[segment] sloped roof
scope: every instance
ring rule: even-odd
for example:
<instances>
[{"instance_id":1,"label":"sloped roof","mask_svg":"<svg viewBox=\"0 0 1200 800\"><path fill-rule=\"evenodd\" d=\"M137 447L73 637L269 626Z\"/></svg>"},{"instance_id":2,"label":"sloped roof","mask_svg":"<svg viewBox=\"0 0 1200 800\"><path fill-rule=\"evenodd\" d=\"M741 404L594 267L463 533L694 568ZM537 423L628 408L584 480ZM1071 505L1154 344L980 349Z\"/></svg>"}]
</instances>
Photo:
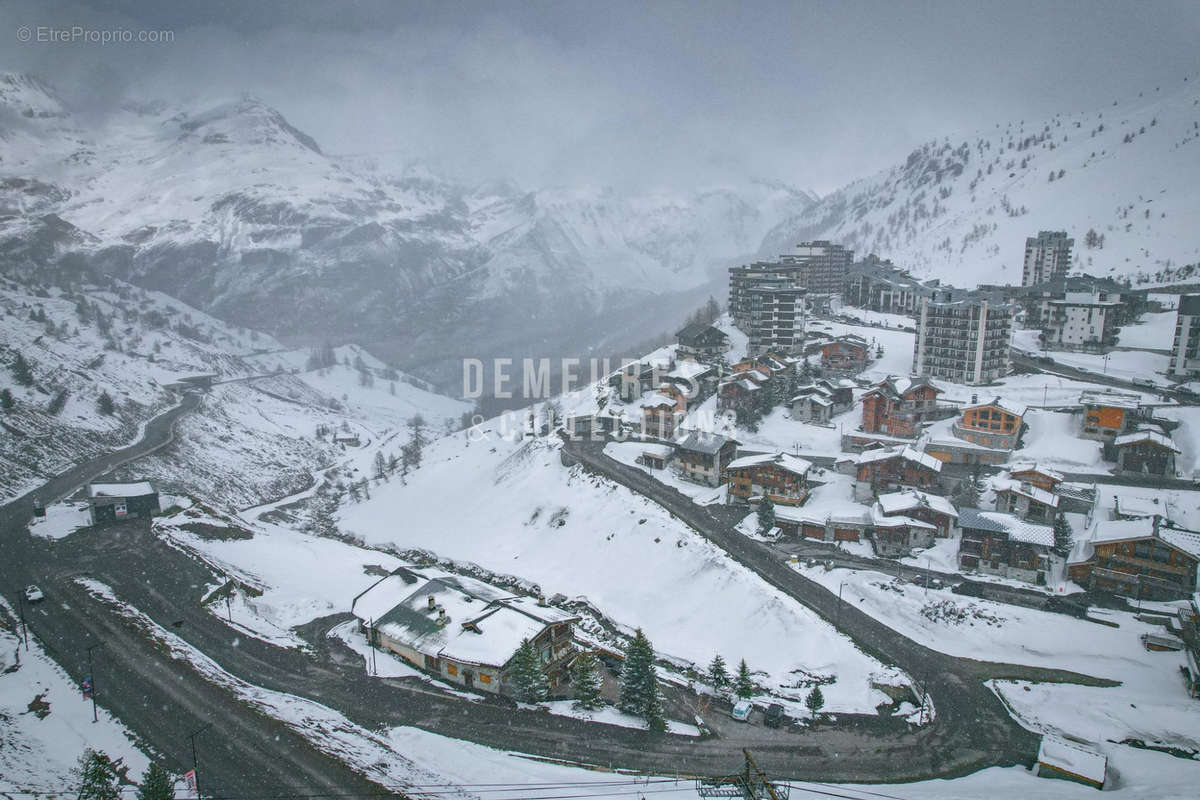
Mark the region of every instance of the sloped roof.
<instances>
[{"instance_id":1,"label":"sloped roof","mask_svg":"<svg viewBox=\"0 0 1200 800\"><path fill-rule=\"evenodd\" d=\"M1042 737L1037 759L1039 763L1084 779L1101 786L1105 781L1107 762L1107 757L1100 752L1060 737L1047 734Z\"/></svg>"},{"instance_id":2,"label":"sloped roof","mask_svg":"<svg viewBox=\"0 0 1200 800\"><path fill-rule=\"evenodd\" d=\"M799 476L806 475L813 466L810 461L785 453L767 453L738 458L728 464L726 470L737 470L756 466L773 465Z\"/></svg>"},{"instance_id":3,"label":"sloped roof","mask_svg":"<svg viewBox=\"0 0 1200 800\"><path fill-rule=\"evenodd\" d=\"M959 523L962 528L1005 533L1011 540L1049 547L1054 545L1053 531L1050 526L1027 522L1012 514L993 511L986 511L965 507L960 510Z\"/></svg>"},{"instance_id":4,"label":"sloped roof","mask_svg":"<svg viewBox=\"0 0 1200 800\"><path fill-rule=\"evenodd\" d=\"M1062 473L1046 467L1036 462L1013 462L1009 467L1010 474L1026 472L1034 472L1049 478L1056 482L1061 482L1066 478Z\"/></svg>"},{"instance_id":5,"label":"sloped roof","mask_svg":"<svg viewBox=\"0 0 1200 800\"><path fill-rule=\"evenodd\" d=\"M882 448L871 450L866 450L858 456L858 463L869 463L886 460L893 458L901 458L918 464L940 473L942 466L941 461L926 453L916 450L909 446L905 446L901 448Z\"/></svg>"},{"instance_id":6,"label":"sloped roof","mask_svg":"<svg viewBox=\"0 0 1200 800\"><path fill-rule=\"evenodd\" d=\"M1115 437L1113 444L1118 447L1144 442L1149 442L1163 448L1171 450L1176 453L1182 452L1174 444L1173 440L1168 436L1157 431L1149 430L1141 430Z\"/></svg>"},{"instance_id":7,"label":"sloped roof","mask_svg":"<svg viewBox=\"0 0 1200 800\"><path fill-rule=\"evenodd\" d=\"M676 335L677 341L682 343L693 342L701 343L706 342L718 343L727 338L727 334L714 326L701 323L692 323L679 330Z\"/></svg>"},{"instance_id":8,"label":"sloped roof","mask_svg":"<svg viewBox=\"0 0 1200 800\"><path fill-rule=\"evenodd\" d=\"M963 411L989 407L996 407L1002 410L1019 417L1023 417L1027 411L1027 406L1001 397L996 397L992 401L980 403L975 403L964 407Z\"/></svg>"},{"instance_id":9,"label":"sloped roof","mask_svg":"<svg viewBox=\"0 0 1200 800\"><path fill-rule=\"evenodd\" d=\"M92 498L103 497L134 497L147 495L155 493L155 489L149 481L140 481L136 482L114 483L88 483L88 496Z\"/></svg>"},{"instance_id":10,"label":"sloped roof","mask_svg":"<svg viewBox=\"0 0 1200 800\"><path fill-rule=\"evenodd\" d=\"M549 625L579 619L568 612L548 606L541 606L532 598L513 595L498 588L473 579L436 571L421 572L405 569L386 577L355 598L352 611L361 621L372 622L385 635L420 652L478 665L504 667L524 639L535 637ZM439 623L440 610L446 611L448 622ZM428 607L432 596L434 608Z\"/></svg>"},{"instance_id":11,"label":"sloped roof","mask_svg":"<svg viewBox=\"0 0 1200 800\"><path fill-rule=\"evenodd\" d=\"M1053 508L1057 508L1059 504L1059 498L1056 494L1033 485L1014 479L997 478L992 480L991 484L995 492L999 493L1003 492L1016 494Z\"/></svg>"},{"instance_id":12,"label":"sloped roof","mask_svg":"<svg viewBox=\"0 0 1200 800\"><path fill-rule=\"evenodd\" d=\"M896 514L916 508L927 507L936 512L956 518L960 515L957 510L947 498L910 488L906 488L899 491L880 495L877 500L882 511L886 514Z\"/></svg>"},{"instance_id":13,"label":"sloped roof","mask_svg":"<svg viewBox=\"0 0 1200 800\"><path fill-rule=\"evenodd\" d=\"M1138 395L1118 392L1098 391L1084 391L1080 397L1080 404L1085 406L1092 405L1135 410L1139 408L1142 402Z\"/></svg>"},{"instance_id":14,"label":"sloped roof","mask_svg":"<svg viewBox=\"0 0 1200 800\"><path fill-rule=\"evenodd\" d=\"M937 530L935 525L903 515L890 515L885 513L878 502L871 509L872 523L878 527L903 527L918 528L928 530Z\"/></svg>"},{"instance_id":15,"label":"sloped roof","mask_svg":"<svg viewBox=\"0 0 1200 800\"><path fill-rule=\"evenodd\" d=\"M715 454L723 447L734 440L719 434L692 429L682 431L680 436L676 441L676 447L680 450L686 450L711 455Z\"/></svg>"}]
</instances>

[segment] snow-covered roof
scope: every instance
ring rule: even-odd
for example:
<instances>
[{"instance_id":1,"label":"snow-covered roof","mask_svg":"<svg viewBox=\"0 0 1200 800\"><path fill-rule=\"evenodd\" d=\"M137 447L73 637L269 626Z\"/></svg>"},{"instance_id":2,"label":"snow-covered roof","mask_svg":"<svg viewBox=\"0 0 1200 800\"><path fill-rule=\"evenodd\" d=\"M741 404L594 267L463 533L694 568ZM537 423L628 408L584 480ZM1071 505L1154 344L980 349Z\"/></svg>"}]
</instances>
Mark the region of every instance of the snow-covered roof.
<instances>
[{"instance_id":1,"label":"snow-covered roof","mask_svg":"<svg viewBox=\"0 0 1200 800\"><path fill-rule=\"evenodd\" d=\"M642 452L654 456L661 458L669 458L673 452L673 448L668 445L653 444L647 443L642 446Z\"/></svg>"},{"instance_id":2,"label":"snow-covered roof","mask_svg":"<svg viewBox=\"0 0 1200 800\"><path fill-rule=\"evenodd\" d=\"M1054 545L1053 531L1050 526L1027 522L1014 515L1002 512L977 510L969 507L960 510L959 523L962 528L984 530L1007 534L1011 540L1049 547Z\"/></svg>"},{"instance_id":3,"label":"snow-covered roof","mask_svg":"<svg viewBox=\"0 0 1200 800\"><path fill-rule=\"evenodd\" d=\"M1158 515L1168 516L1170 507L1164 496L1139 496L1119 494L1115 497L1114 509L1119 516L1132 518L1147 517Z\"/></svg>"},{"instance_id":4,"label":"snow-covered roof","mask_svg":"<svg viewBox=\"0 0 1200 800\"><path fill-rule=\"evenodd\" d=\"M1067 565L1079 564L1088 562L1092 560L1094 553L1094 547L1091 541L1087 539L1080 539L1074 541L1070 552L1067 557L1066 561Z\"/></svg>"},{"instance_id":5,"label":"snow-covered roof","mask_svg":"<svg viewBox=\"0 0 1200 800\"><path fill-rule=\"evenodd\" d=\"M1154 533L1154 523L1152 518L1139 518L1128 520L1103 520L1096 523L1093 527L1088 537L1093 543L1125 540L1152 537Z\"/></svg>"},{"instance_id":6,"label":"snow-covered roof","mask_svg":"<svg viewBox=\"0 0 1200 800\"><path fill-rule=\"evenodd\" d=\"M1081 393L1080 404L1086 406L1099 406L1137 410L1142 403L1139 395L1125 393L1101 391L1090 391Z\"/></svg>"},{"instance_id":7,"label":"snow-covered roof","mask_svg":"<svg viewBox=\"0 0 1200 800\"><path fill-rule=\"evenodd\" d=\"M1001 397L996 397L992 401L980 403L975 403L964 407L964 411L974 409L990 407L996 407L1006 412L1022 418L1027 411L1027 406Z\"/></svg>"},{"instance_id":8,"label":"snow-covered roof","mask_svg":"<svg viewBox=\"0 0 1200 800\"><path fill-rule=\"evenodd\" d=\"M673 407L677 405L677 401L660 393L654 393L640 402L641 407L647 408Z\"/></svg>"},{"instance_id":9,"label":"snow-covered roof","mask_svg":"<svg viewBox=\"0 0 1200 800\"><path fill-rule=\"evenodd\" d=\"M1200 534L1188 531L1179 530L1160 525L1158 533L1160 538L1165 542L1194 557L1200 559Z\"/></svg>"},{"instance_id":10,"label":"snow-covered roof","mask_svg":"<svg viewBox=\"0 0 1200 800\"><path fill-rule=\"evenodd\" d=\"M703 363L688 359L684 359L677 362L676 367L666 374L667 379L689 380L693 380L713 370L713 367Z\"/></svg>"},{"instance_id":11,"label":"snow-covered roof","mask_svg":"<svg viewBox=\"0 0 1200 800\"><path fill-rule=\"evenodd\" d=\"M827 509L779 505L775 507L775 519L793 523L807 523L823 525L827 522L836 523L844 523L854 525L864 525L869 523L871 517L869 509L858 504L848 503L837 508Z\"/></svg>"},{"instance_id":12,"label":"snow-covered roof","mask_svg":"<svg viewBox=\"0 0 1200 800\"><path fill-rule=\"evenodd\" d=\"M1119 436L1114 439L1114 445L1119 447L1142 442L1150 442L1164 448L1169 449L1176 453L1180 452L1170 437L1157 431L1149 430L1139 430Z\"/></svg>"},{"instance_id":13,"label":"snow-covered roof","mask_svg":"<svg viewBox=\"0 0 1200 800\"><path fill-rule=\"evenodd\" d=\"M1046 467L1036 462L1014 462L1009 467L1010 474L1030 472L1039 474L1061 484L1065 477L1062 473Z\"/></svg>"},{"instance_id":14,"label":"snow-covered roof","mask_svg":"<svg viewBox=\"0 0 1200 800\"><path fill-rule=\"evenodd\" d=\"M1025 482L1008 478L994 478L991 482L992 489L998 493L1004 492L1016 494L1053 508L1057 508L1059 504L1059 498L1056 494Z\"/></svg>"},{"instance_id":15,"label":"snow-covered roof","mask_svg":"<svg viewBox=\"0 0 1200 800\"><path fill-rule=\"evenodd\" d=\"M88 496L92 498L103 497L134 497L152 494L156 491L149 481L139 481L137 482L113 483L92 483L88 485Z\"/></svg>"},{"instance_id":16,"label":"snow-covered roof","mask_svg":"<svg viewBox=\"0 0 1200 800\"><path fill-rule=\"evenodd\" d=\"M872 523L878 527L906 527L933 530L937 529L935 525L903 515L889 515L882 508L879 502L871 510Z\"/></svg>"},{"instance_id":17,"label":"snow-covered roof","mask_svg":"<svg viewBox=\"0 0 1200 800\"><path fill-rule=\"evenodd\" d=\"M740 457L729 463L726 470L737 470L756 466L773 465L799 476L805 476L813 466L810 461L785 453L767 453Z\"/></svg>"},{"instance_id":18,"label":"snow-covered roof","mask_svg":"<svg viewBox=\"0 0 1200 800\"><path fill-rule=\"evenodd\" d=\"M711 455L716 453L728 443L734 441L719 434L692 429L682 431L680 436L676 441L677 449L703 453Z\"/></svg>"},{"instance_id":19,"label":"snow-covered roof","mask_svg":"<svg viewBox=\"0 0 1200 800\"><path fill-rule=\"evenodd\" d=\"M1102 785L1105 781L1107 761L1106 756L1093 749L1057 736L1047 734L1042 737L1037 759L1039 763L1083 779L1097 785Z\"/></svg>"},{"instance_id":20,"label":"snow-covered roof","mask_svg":"<svg viewBox=\"0 0 1200 800\"><path fill-rule=\"evenodd\" d=\"M877 500L882 512L890 515L925 506L938 513L958 518L958 511L947 498L910 488L906 488L899 491L880 495Z\"/></svg>"},{"instance_id":21,"label":"snow-covered roof","mask_svg":"<svg viewBox=\"0 0 1200 800\"><path fill-rule=\"evenodd\" d=\"M403 570L379 581L354 600L354 615L365 622L372 622L381 633L420 652L471 664L502 667L510 660L523 640L534 638L549 625L577 620L576 616L556 608L540 605L532 598L513 595L498 588L467 577L433 571L424 574L413 570Z\"/></svg>"},{"instance_id":22,"label":"snow-covered roof","mask_svg":"<svg viewBox=\"0 0 1200 800\"><path fill-rule=\"evenodd\" d=\"M932 456L908 446L901 448L883 448L865 451L859 455L858 463L869 463L899 457L922 465L936 472L941 472L942 462Z\"/></svg>"}]
</instances>

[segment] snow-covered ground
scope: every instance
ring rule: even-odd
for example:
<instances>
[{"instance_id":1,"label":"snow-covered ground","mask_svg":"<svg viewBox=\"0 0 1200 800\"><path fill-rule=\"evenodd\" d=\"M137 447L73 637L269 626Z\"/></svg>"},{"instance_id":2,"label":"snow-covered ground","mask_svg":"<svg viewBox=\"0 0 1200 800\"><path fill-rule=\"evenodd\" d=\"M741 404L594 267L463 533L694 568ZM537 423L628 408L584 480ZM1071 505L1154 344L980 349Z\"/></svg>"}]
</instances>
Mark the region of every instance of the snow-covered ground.
<instances>
[{"instance_id":1,"label":"snow-covered ground","mask_svg":"<svg viewBox=\"0 0 1200 800\"><path fill-rule=\"evenodd\" d=\"M1012 460L1032 460L1052 468L1073 472L1096 473L1107 473L1114 465L1103 461L1101 444L1097 441L1079 438L1079 414L1030 409L1023 418L1029 427L1023 439L1024 447L1014 452Z\"/></svg>"},{"instance_id":2,"label":"snow-covered ground","mask_svg":"<svg viewBox=\"0 0 1200 800\"><path fill-rule=\"evenodd\" d=\"M622 488L561 465L556 444L543 440L509 441L479 430L486 438L468 444L456 435L430 446L424 464L403 486L397 480L372 488L373 499L342 510L341 528L371 544L432 550L442 557L475 563L494 572L510 573L538 583L544 593L586 597L602 613L628 628L642 627L660 652L704 666L719 651L731 664L744 657L769 689L796 685L795 669L813 675L837 675L837 681L823 688L829 709L872 711L884 698L869 682L902 682L905 678L866 656L812 612L772 589L656 505ZM462 503L461 492L470 492L471 502Z\"/></svg>"},{"instance_id":3,"label":"snow-covered ground","mask_svg":"<svg viewBox=\"0 0 1200 800\"><path fill-rule=\"evenodd\" d=\"M28 652L14 632L0 625L0 795L23 796L30 793L57 794L78 783L71 773L85 749L91 748L123 761L133 779L140 777L149 760L123 725L103 708L98 709L99 723L93 723L91 703L83 699L76 683L47 656L34 636L30 636ZM16 613L0 598L0 615L14 621Z\"/></svg>"},{"instance_id":4,"label":"snow-covered ground","mask_svg":"<svg viewBox=\"0 0 1200 800\"><path fill-rule=\"evenodd\" d=\"M1175 327L1177 319L1177 310L1142 314L1136 324L1122 326L1119 335L1119 346L1155 350L1170 350L1173 345ZM1177 303L1178 296L1172 296L1173 302Z\"/></svg>"},{"instance_id":5,"label":"snow-covered ground","mask_svg":"<svg viewBox=\"0 0 1200 800\"><path fill-rule=\"evenodd\" d=\"M90 520L87 503L63 502L50 505L45 508L46 514L43 518L34 517L29 526L30 532L35 535L55 539L62 538L69 535L77 530L90 524Z\"/></svg>"}]
</instances>

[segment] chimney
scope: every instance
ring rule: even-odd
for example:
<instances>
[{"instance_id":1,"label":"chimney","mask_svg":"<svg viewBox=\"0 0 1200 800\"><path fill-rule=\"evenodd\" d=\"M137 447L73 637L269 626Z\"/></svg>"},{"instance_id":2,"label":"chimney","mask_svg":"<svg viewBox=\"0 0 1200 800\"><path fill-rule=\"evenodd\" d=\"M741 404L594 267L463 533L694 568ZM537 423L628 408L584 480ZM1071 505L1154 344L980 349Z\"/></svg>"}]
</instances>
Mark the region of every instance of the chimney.
<instances>
[{"instance_id":1,"label":"chimney","mask_svg":"<svg viewBox=\"0 0 1200 800\"><path fill-rule=\"evenodd\" d=\"M427 609L432 612L436 607L435 598L433 594L427 596Z\"/></svg>"},{"instance_id":2,"label":"chimney","mask_svg":"<svg viewBox=\"0 0 1200 800\"><path fill-rule=\"evenodd\" d=\"M545 595L540 592L537 596L537 600L538 606L542 607L546 607L547 603Z\"/></svg>"},{"instance_id":3,"label":"chimney","mask_svg":"<svg viewBox=\"0 0 1200 800\"><path fill-rule=\"evenodd\" d=\"M438 614L437 623L439 627L444 626L449 623L450 619L445 610L444 607L438 606L437 608Z\"/></svg>"},{"instance_id":4,"label":"chimney","mask_svg":"<svg viewBox=\"0 0 1200 800\"><path fill-rule=\"evenodd\" d=\"M974 393L973 393L971 397L971 404L974 405L978 403L978 395Z\"/></svg>"}]
</instances>

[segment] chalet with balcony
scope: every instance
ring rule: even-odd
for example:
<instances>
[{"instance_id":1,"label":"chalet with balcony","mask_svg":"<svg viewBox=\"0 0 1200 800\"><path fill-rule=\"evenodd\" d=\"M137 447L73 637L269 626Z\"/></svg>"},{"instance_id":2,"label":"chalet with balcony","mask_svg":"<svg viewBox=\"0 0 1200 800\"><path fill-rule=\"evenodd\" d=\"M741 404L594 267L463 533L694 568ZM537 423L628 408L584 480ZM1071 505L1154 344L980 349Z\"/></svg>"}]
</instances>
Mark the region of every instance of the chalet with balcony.
<instances>
[{"instance_id":1,"label":"chalet with balcony","mask_svg":"<svg viewBox=\"0 0 1200 800\"><path fill-rule=\"evenodd\" d=\"M1059 498L1057 494L1034 485L1011 478L995 478L990 482L996 496L996 510L1014 515L1024 520L1052 524L1058 514Z\"/></svg>"},{"instance_id":2,"label":"chalet with balcony","mask_svg":"<svg viewBox=\"0 0 1200 800\"><path fill-rule=\"evenodd\" d=\"M822 368L841 373L859 373L870 361L870 344L861 336L851 334L836 337L823 344L820 351Z\"/></svg>"},{"instance_id":3,"label":"chalet with balcony","mask_svg":"<svg viewBox=\"0 0 1200 800\"><path fill-rule=\"evenodd\" d=\"M1009 476L1013 479L1049 492L1056 492L1065 479L1061 473L1034 462L1014 462L1009 469Z\"/></svg>"},{"instance_id":4,"label":"chalet with balcony","mask_svg":"<svg viewBox=\"0 0 1200 800\"><path fill-rule=\"evenodd\" d=\"M762 398L765 381L758 380L746 373L741 373L729 376L722 380L718 387L717 408L719 412L750 410L765 402Z\"/></svg>"},{"instance_id":5,"label":"chalet with balcony","mask_svg":"<svg viewBox=\"0 0 1200 800\"><path fill-rule=\"evenodd\" d=\"M1080 405L1082 410L1081 437L1105 442L1110 442L1123 433L1133 430L1141 423L1150 419L1150 409L1142 409L1140 395L1108 391L1083 392L1080 398Z\"/></svg>"},{"instance_id":6,"label":"chalet with balcony","mask_svg":"<svg viewBox=\"0 0 1200 800\"><path fill-rule=\"evenodd\" d=\"M962 532L959 549L959 564L962 568L1043 585L1047 582L1050 565L1049 555L1054 543L1052 526L1027 522L1014 515L996 511L983 511L963 507L959 512L959 526Z\"/></svg>"},{"instance_id":7,"label":"chalet with balcony","mask_svg":"<svg viewBox=\"0 0 1200 800\"><path fill-rule=\"evenodd\" d=\"M681 359L685 358L707 363L719 361L729 347L728 336L718 328L700 323L694 323L686 326L676 334L677 338L676 355Z\"/></svg>"},{"instance_id":8,"label":"chalet with balcony","mask_svg":"<svg viewBox=\"0 0 1200 800\"><path fill-rule=\"evenodd\" d=\"M956 437L983 447L1005 450L1011 450L1016 447L1021 430L1023 418L1027 410L1026 406L997 398L990 402L966 406L952 427L951 432Z\"/></svg>"},{"instance_id":9,"label":"chalet with balcony","mask_svg":"<svg viewBox=\"0 0 1200 800\"><path fill-rule=\"evenodd\" d=\"M736 440L713 433L696 430L684 430L679 432L675 447L675 461L682 477L697 483L715 487L724 482L726 467L734 460L738 444Z\"/></svg>"},{"instance_id":10,"label":"chalet with balcony","mask_svg":"<svg viewBox=\"0 0 1200 800\"><path fill-rule=\"evenodd\" d=\"M672 384L664 384L659 390L642 402L643 424L643 431L646 435L664 439L672 438L685 416L687 405L686 395Z\"/></svg>"},{"instance_id":11,"label":"chalet with balcony","mask_svg":"<svg viewBox=\"0 0 1200 800\"><path fill-rule=\"evenodd\" d=\"M543 600L515 594L470 578L434 570L402 568L381 579L353 599L351 609L371 644L394 654L416 668L435 674L440 679L482 692L497 694L511 694L511 673L516 652L525 640L532 642L553 690L561 690L567 681L567 668L576 652L572 637L578 616L546 604Z\"/></svg>"},{"instance_id":12,"label":"chalet with balcony","mask_svg":"<svg viewBox=\"0 0 1200 800\"><path fill-rule=\"evenodd\" d=\"M1176 457L1180 452L1170 437L1156 430L1144 429L1117 436L1113 441L1118 469L1124 472L1171 477L1175 475Z\"/></svg>"},{"instance_id":13,"label":"chalet with balcony","mask_svg":"<svg viewBox=\"0 0 1200 800\"><path fill-rule=\"evenodd\" d=\"M852 511L829 512L809 510L802 506L779 506L775 509L776 523L784 534L827 542L859 542L869 537L873 528L871 513L864 508L862 512Z\"/></svg>"},{"instance_id":14,"label":"chalet with balcony","mask_svg":"<svg viewBox=\"0 0 1200 800\"><path fill-rule=\"evenodd\" d=\"M728 481L727 500L731 503L746 503L768 496L776 505L801 505L809 495L808 477L812 464L806 460L786 453L770 453L740 457L728 464L725 471Z\"/></svg>"},{"instance_id":15,"label":"chalet with balcony","mask_svg":"<svg viewBox=\"0 0 1200 800\"><path fill-rule=\"evenodd\" d=\"M897 492L880 495L871 512L872 529L871 534L876 554L881 557L894 558L908 555L916 548L930 547L936 538L947 538L954 529L959 513L946 498L911 489L907 489Z\"/></svg>"},{"instance_id":16,"label":"chalet with balcony","mask_svg":"<svg viewBox=\"0 0 1200 800\"><path fill-rule=\"evenodd\" d=\"M657 389L662 384L667 373L676 367L674 360L668 356L646 358L641 361L626 363L609 377L609 385L616 389L619 397L626 402L632 402L647 392Z\"/></svg>"},{"instance_id":17,"label":"chalet with balcony","mask_svg":"<svg viewBox=\"0 0 1200 800\"><path fill-rule=\"evenodd\" d=\"M907 487L928 490L938 486L942 463L934 457L908 446L888 449L882 448L864 451L857 459L855 490L855 499L861 502L885 493Z\"/></svg>"},{"instance_id":18,"label":"chalet with balcony","mask_svg":"<svg viewBox=\"0 0 1200 800\"><path fill-rule=\"evenodd\" d=\"M939 410L936 400L941 391L924 378L903 378L889 377L866 392L862 398L863 408L861 429L866 432L887 434L891 436L912 438L918 435L924 423L938 418Z\"/></svg>"},{"instance_id":19,"label":"chalet with balcony","mask_svg":"<svg viewBox=\"0 0 1200 800\"><path fill-rule=\"evenodd\" d=\"M1094 524L1086 539L1076 541L1067 560L1068 576L1077 583L1092 589L1132 597L1157 600L1175 600L1187 597L1197 590L1197 568L1200 564L1200 534L1170 526L1161 516L1149 518L1102 520Z\"/></svg>"}]
</instances>

